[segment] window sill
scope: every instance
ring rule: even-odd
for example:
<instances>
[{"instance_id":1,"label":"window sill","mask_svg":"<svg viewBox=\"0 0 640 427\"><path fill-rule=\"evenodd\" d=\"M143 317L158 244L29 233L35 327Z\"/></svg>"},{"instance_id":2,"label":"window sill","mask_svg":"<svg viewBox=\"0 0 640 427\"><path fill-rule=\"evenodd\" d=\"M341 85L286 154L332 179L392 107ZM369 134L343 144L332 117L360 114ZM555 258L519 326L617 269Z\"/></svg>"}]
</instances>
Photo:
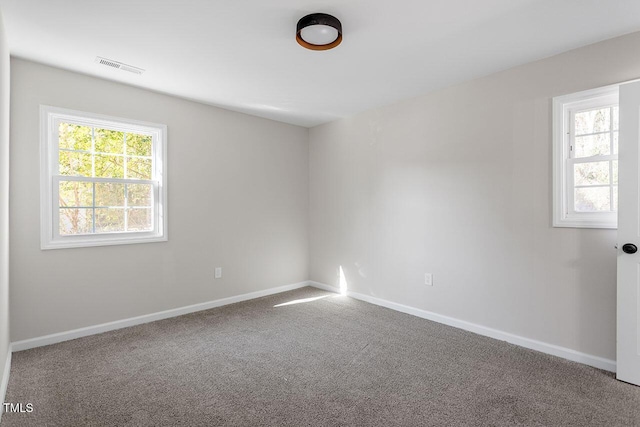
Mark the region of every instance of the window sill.
<instances>
[{"instance_id":1,"label":"window sill","mask_svg":"<svg viewBox=\"0 0 640 427\"><path fill-rule=\"evenodd\" d=\"M605 220L583 219L563 219L559 220L554 220L553 227L558 228L581 228L604 229L618 229L617 221Z\"/></svg>"},{"instance_id":2,"label":"window sill","mask_svg":"<svg viewBox=\"0 0 640 427\"><path fill-rule=\"evenodd\" d=\"M41 245L41 250L63 249L78 248L119 245L164 242L168 241L168 236L158 236L152 235L154 236L142 237L144 236L134 237L89 238L83 237L79 238L75 237L67 237L58 239L54 241L43 242Z\"/></svg>"}]
</instances>

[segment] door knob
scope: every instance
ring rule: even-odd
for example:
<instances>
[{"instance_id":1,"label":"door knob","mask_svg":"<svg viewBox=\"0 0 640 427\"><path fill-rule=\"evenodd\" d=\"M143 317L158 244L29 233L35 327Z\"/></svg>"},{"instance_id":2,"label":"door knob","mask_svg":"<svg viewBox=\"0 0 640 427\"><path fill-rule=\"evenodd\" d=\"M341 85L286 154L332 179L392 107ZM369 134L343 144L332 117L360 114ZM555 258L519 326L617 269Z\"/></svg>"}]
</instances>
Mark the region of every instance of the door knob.
<instances>
[{"instance_id":1,"label":"door knob","mask_svg":"<svg viewBox=\"0 0 640 427\"><path fill-rule=\"evenodd\" d=\"M631 254L636 253L638 249L637 246L631 243L627 243L623 245L622 249L624 253Z\"/></svg>"}]
</instances>

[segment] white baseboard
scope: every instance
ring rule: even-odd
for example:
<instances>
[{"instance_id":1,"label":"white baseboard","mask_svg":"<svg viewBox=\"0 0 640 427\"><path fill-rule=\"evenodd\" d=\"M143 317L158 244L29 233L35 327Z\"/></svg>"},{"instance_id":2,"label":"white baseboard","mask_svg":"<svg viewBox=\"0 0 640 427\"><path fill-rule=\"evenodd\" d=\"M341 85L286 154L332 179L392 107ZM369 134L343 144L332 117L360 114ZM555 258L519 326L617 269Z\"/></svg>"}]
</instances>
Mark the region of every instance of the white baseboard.
<instances>
[{"instance_id":1,"label":"white baseboard","mask_svg":"<svg viewBox=\"0 0 640 427\"><path fill-rule=\"evenodd\" d=\"M239 302L288 291L308 286L312 286L327 291L339 293L339 288L314 281L306 281L293 284L192 305L112 322L15 342L10 347L12 351L20 351L52 344L123 328L183 315ZM458 328L503 341L612 372L616 372L616 361L587 354L563 347L523 337L502 331L435 313L355 292L348 291L347 295L353 298L415 316ZM10 370L6 367L0 386L0 397L4 398ZM10 354L7 360L7 367L10 367Z\"/></svg>"},{"instance_id":2,"label":"white baseboard","mask_svg":"<svg viewBox=\"0 0 640 427\"><path fill-rule=\"evenodd\" d=\"M15 342L12 343L12 351L15 352L62 342L83 337L160 320L179 316L261 297L288 291L304 287L309 286L309 282L305 281L297 283L244 294L207 302L187 306L120 320L44 336Z\"/></svg>"},{"instance_id":3,"label":"white baseboard","mask_svg":"<svg viewBox=\"0 0 640 427\"><path fill-rule=\"evenodd\" d=\"M340 292L339 288L333 286L318 282L312 281L308 281L308 285L319 289L324 290L329 292L340 293Z\"/></svg>"},{"instance_id":4,"label":"white baseboard","mask_svg":"<svg viewBox=\"0 0 640 427\"><path fill-rule=\"evenodd\" d=\"M347 295L356 299L436 322L469 331L477 334L504 341L527 348L591 366L612 372L616 372L616 361L591 355L563 347L523 337L502 331L461 320L416 308L355 292L347 291ZM333 286L309 280L309 285L321 289L339 293L339 289Z\"/></svg>"},{"instance_id":5,"label":"white baseboard","mask_svg":"<svg viewBox=\"0 0 640 427\"><path fill-rule=\"evenodd\" d=\"M12 352L12 347L13 346L9 345L6 360L2 374L0 378L0 404L5 402L6 393L8 385L10 373ZM4 411L4 407L0 407L0 422Z\"/></svg>"}]
</instances>

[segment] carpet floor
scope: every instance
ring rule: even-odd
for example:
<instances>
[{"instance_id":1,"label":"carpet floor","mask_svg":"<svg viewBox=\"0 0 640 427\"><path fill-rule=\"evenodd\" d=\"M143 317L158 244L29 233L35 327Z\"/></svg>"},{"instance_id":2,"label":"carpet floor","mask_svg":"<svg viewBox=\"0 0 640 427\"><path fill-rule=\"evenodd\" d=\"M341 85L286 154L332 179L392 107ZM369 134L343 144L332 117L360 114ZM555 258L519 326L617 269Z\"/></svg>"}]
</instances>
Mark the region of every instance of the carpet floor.
<instances>
[{"instance_id":1,"label":"carpet floor","mask_svg":"<svg viewBox=\"0 0 640 427\"><path fill-rule=\"evenodd\" d=\"M20 352L14 354L6 402L33 403L33 413L4 413L1 426L466 426L640 426L640 388L616 381L611 373L345 297L308 287L259 299Z\"/></svg>"}]
</instances>

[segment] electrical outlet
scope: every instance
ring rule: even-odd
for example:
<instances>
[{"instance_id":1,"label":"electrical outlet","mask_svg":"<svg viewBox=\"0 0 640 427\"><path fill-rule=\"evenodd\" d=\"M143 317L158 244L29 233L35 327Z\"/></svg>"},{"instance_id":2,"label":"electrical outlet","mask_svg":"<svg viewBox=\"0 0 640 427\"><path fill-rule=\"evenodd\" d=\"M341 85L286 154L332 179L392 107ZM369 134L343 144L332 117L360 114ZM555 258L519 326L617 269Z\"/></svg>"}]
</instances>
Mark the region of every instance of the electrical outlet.
<instances>
[{"instance_id":1,"label":"electrical outlet","mask_svg":"<svg viewBox=\"0 0 640 427\"><path fill-rule=\"evenodd\" d=\"M222 278L222 268L220 267L216 267L215 270L215 278L217 279Z\"/></svg>"},{"instance_id":2,"label":"electrical outlet","mask_svg":"<svg viewBox=\"0 0 640 427\"><path fill-rule=\"evenodd\" d=\"M424 278L424 284L428 286L433 286L433 274L431 273L425 273Z\"/></svg>"}]
</instances>

